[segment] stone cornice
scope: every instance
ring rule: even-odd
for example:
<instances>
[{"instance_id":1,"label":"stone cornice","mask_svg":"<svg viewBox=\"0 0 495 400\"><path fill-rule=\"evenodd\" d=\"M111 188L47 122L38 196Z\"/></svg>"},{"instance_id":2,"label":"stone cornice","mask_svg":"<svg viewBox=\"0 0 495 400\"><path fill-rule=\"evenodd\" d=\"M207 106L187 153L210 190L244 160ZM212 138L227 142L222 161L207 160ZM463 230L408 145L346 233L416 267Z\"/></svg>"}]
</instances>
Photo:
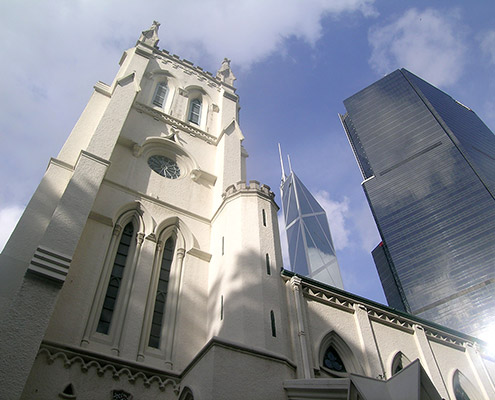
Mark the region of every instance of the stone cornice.
<instances>
[{"instance_id":1,"label":"stone cornice","mask_svg":"<svg viewBox=\"0 0 495 400\"><path fill-rule=\"evenodd\" d=\"M48 364L53 364L57 359L61 359L65 367L68 368L78 364L83 374L94 368L99 377L103 376L107 371L111 372L113 379L118 380L124 379L133 384L141 380L145 387L150 387L153 383L157 384L160 390L164 391L167 385L171 385L174 392L178 394L180 389L179 382L179 378L176 374L164 372L152 369L136 363L126 361L112 357L99 355L80 348L75 348L63 347L43 341L38 352L37 358L44 356Z\"/></svg>"},{"instance_id":2,"label":"stone cornice","mask_svg":"<svg viewBox=\"0 0 495 400\"><path fill-rule=\"evenodd\" d=\"M343 298L322 290L320 290L315 287L311 287L307 285L302 285L302 291L304 296L313 300L323 303L350 313L354 313L356 311L353 307L353 303L347 299Z\"/></svg>"},{"instance_id":3,"label":"stone cornice","mask_svg":"<svg viewBox=\"0 0 495 400\"><path fill-rule=\"evenodd\" d=\"M135 102L133 107L136 111L140 113L144 113L152 117L157 120L168 124L188 134L193 137L196 137L201 139L207 143L213 145L217 145L217 138L180 120L159 111L143 104L139 102Z\"/></svg>"},{"instance_id":4,"label":"stone cornice","mask_svg":"<svg viewBox=\"0 0 495 400\"><path fill-rule=\"evenodd\" d=\"M378 322L401 330L410 333L414 333L413 324L412 322L405 319L400 318L393 314L384 312L380 312L380 310L374 309L367 309L370 320Z\"/></svg>"},{"instance_id":5,"label":"stone cornice","mask_svg":"<svg viewBox=\"0 0 495 400\"><path fill-rule=\"evenodd\" d=\"M414 333L414 326L418 326L426 332L427 339L464 351L465 347L472 344L480 344L483 348L483 342L478 339L422 319L418 317L395 310L388 307L364 298L343 291L302 276L297 275L289 271L283 270L281 274L285 280L289 280L295 276L300 277L302 290L305 297L340 308L355 304L363 306L366 310L370 320L410 333Z\"/></svg>"},{"instance_id":6,"label":"stone cornice","mask_svg":"<svg viewBox=\"0 0 495 400\"><path fill-rule=\"evenodd\" d=\"M466 350L465 346L469 343L461 339L451 335L447 335L435 330L425 327L425 331L426 335L429 340L449 346L454 348L458 350L464 351Z\"/></svg>"}]
</instances>

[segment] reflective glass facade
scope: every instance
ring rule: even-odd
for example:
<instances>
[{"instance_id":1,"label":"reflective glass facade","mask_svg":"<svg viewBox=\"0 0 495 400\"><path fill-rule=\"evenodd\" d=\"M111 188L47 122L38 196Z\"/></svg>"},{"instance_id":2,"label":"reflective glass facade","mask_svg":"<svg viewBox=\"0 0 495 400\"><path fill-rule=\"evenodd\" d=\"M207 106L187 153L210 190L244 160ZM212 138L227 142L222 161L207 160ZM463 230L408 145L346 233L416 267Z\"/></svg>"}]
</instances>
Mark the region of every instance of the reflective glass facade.
<instances>
[{"instance_id":1,"label":"reflective glass facade","mask_svg":"<svg viewBox=\"0 0 495 400\"><path fill-rule=\"evenodd\" d=\"M385 244L382 241L372 252L372 256L378 272L386 297L389 306L401 311L410 312L410 308L402 288L400 281L396 275L394 266Z\"/></svg>"},{"instance_id":2,"label":"reflective glass facade","mask_svg":"<svg viewBox=\"0 0 495 400\"><path fill-rule=\"evenodd\" d=\"M388 255L386 268L379 250L375 250L378 270L388 299L396 297L401 290L411 311L419 316L467 333L478 335L495 324L495 137L474 112L438 89L405 70L397 70L343 102L348 113L341 117L345 129L364 178L363 186Z\"/></svg>"},{"instance_id":3,"label":"reflective glass facade","mask_svg":"<svg viewBox=\"0 0 495 400\"><path fill-rule=\"evenodd\" d=\"M291 267L292 271L298 274L309 277L329 285L343 289L343 285L327 218L325 211L293 172L282 181L281 193Z\"/></svg>"}]
</instances>

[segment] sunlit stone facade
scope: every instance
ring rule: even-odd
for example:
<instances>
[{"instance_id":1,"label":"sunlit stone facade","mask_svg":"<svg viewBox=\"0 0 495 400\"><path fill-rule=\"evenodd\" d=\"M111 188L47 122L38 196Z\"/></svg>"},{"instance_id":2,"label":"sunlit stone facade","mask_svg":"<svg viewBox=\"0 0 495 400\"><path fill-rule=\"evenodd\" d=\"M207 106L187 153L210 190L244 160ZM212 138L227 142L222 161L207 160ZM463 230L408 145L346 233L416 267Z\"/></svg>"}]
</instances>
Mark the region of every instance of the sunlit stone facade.
<instances>
[{"instance_id":1,"label":"sunlit stone facade","mask_svg":"<svg viewBox=\"0 0 495 400\"><path fill-rule=\"evenodd\" d=\"M228 60L224 61L216 77L156 47L158 24L154 24L122 58L119 72L112 84L97 83L92 97L57 158L52 159L41 182L1 256L0 385L2 399L128 399L364 399L393 399L398 391L408 390L412 399L455 399L455 391L464 390L472 398L495 399L493 384L495 365L477 340L314 281L280 270L282 266L275 197L268 187L245 179L243 136L238 124L238 101Z\"/></svg>"}]
</instances>

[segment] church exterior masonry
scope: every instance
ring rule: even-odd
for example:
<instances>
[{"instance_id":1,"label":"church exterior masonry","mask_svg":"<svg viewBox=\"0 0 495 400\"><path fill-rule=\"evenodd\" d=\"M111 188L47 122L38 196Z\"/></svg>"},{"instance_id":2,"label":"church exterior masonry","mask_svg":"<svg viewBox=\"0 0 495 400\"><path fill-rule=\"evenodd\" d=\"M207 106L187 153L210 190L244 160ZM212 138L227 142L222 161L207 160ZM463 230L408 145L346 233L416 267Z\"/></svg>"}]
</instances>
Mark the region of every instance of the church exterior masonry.
<instances>
[{"instance_id":1,"label":"church exterior masonry","mask_svg":"<svg viewBox=\"0 0 495 400\"><path fill-rule=\"evenodd\" d=\"M238 120L239 102L229 61L225 59L216 76L157 47L159 23L155 23L122 58L113 84L96 83L93 95L57 158L51 159L48 168L0 258L0 399L179 399L183 400L234 399L495 399L495 362L477 339L283 270L277 218L278 207L270 188L255 181L246 182L246 153Z\"/></svg>"}]
</instances>

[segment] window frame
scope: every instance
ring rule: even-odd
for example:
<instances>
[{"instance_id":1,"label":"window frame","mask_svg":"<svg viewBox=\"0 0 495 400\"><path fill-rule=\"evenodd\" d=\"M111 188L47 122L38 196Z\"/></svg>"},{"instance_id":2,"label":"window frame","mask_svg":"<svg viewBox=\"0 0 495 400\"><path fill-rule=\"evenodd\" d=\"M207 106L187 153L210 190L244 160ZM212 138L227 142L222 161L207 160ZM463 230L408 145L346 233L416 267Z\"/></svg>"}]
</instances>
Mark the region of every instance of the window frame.
<instances>
[{"instance_id":1,"label":"window frame","mask_svg":"<svg viewBox=\"0 0 495 400\"><path fill-rule=\"evenodd\" d=\"M144 222L138 206L125 212L119 217L114 225L107 249L96 292L81 343L83 347L97 343L102 344L106 346L110 346L112 352L119 355L124 322L128 307L131 293L132 281L136 267L139 261L140 254L144 237ZM97 330L103 306L106 296L109 284L112 277L112 271L117 252L124 229L130 222L133 226L133 234L131 238L131 245L125 263L124 271L121 281L110 323L109 329L107 333L98 332Z\"/></svg>"},{"instance_id":2,"label":"window frame","mask_svg":"<svg viewBox=\"0 0 495 400\"><path fill-rule=\"evenodd\" d=\"M198 126L198 127L201 126L201 118L203 103L201 98L200 97L196 97L192 99L191 99L189 103L188 112L188 118L187 116L188 121ZM195 111L194 109L196 105L199 108Z\"/></svg>"},{"instance_id":3,"label":"window frame","mask_svg":"<svg viewBox=\"0 0 495 400\"><path fill-rule=\"evenodd\" d=\"M171 359L176 326L177 313L181 287L181 280L185 254L185 241L183 236L176 225L172 225L163 229L159 235L155 248L155 253L146 303L140 342L138 352L138 361L142 361L147 357L161 360L166 366L171 367L173 363ZM158 347L152 347L149 343L160 273L162 265L162 261L166 243L169 238L173 238L174 242L174 246L167 288L167 294L161 323L160 340Z\"/></svg>"},{"instance_id":4,"label":"window frame","mask_svg":"<svg viewBox=\"0 0 495 400\"><path fill-rule=\"evenodd\" d=\"M168 85L167 81L161 81L156 84L156 85L153 96L151 102L153 106L163 110L165 106L170 90L168 86ZM157 103L157 99L159 94L159 90L163 88L164 92L163 97L160 104Z\"/></svg>"}]
</instances>

